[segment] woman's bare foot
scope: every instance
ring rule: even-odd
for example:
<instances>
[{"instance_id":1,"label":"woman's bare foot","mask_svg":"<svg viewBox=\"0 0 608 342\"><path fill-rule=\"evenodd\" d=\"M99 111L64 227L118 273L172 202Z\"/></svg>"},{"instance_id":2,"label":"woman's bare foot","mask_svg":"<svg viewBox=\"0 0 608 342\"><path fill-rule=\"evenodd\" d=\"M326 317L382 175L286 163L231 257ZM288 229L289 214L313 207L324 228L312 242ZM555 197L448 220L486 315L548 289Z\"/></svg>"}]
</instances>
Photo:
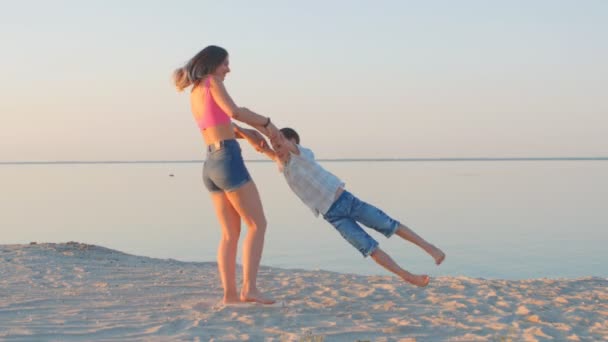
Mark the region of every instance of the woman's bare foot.
<instances>
[{"instance_id":1,"label":"woman's bare foot","mask_svg":"<svg viewBox=\"0 0 608 342\"><path fill-rule=\"evenodd\" d=\"M245 302L255 302L257 303L269 305L270 304L274 304L276 301L273 299L265 297L257 290L250 292L241 292L240 301Z\"/></svg>"},{"instance_id":2,"label":"woman's bare foot","mask_svg":"<svg viewBox=\"0 0 608 342\"><path fill-rule=\"evenodd\" d=\"M235 295L233 296L224 296L223 300L223 304L225 305L232 304L241 303L241 301L239 297Z\"/></svg>"},{"instance_id":3,"label":"woman's bare foot","mask_svg":"<svg viewBox=\"0 0 608 342\"><path fill-rule=\"evenodd\" d=\"M404 276L401 278L405 281L415 285L419 287L425 287L429 284L430 278L428 275L417 275L409 274L411 275Z\"/></svg>"}]
</instances>

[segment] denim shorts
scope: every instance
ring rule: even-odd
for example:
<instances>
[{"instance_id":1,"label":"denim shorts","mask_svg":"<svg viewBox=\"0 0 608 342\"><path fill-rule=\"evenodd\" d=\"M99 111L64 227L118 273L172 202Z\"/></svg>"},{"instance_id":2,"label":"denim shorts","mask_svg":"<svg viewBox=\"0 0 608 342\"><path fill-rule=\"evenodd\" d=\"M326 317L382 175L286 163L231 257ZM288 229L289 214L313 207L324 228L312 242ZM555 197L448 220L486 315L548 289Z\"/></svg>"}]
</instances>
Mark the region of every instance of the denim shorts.
<instances>
[{"instance_id":1,"label":"denim shorts","mask_svg":"<svg viewBox=\"0 0 608 342\"><path fill-rule=\"evenodd\" d=\"M237 189L251 180L251 177L244 163L239 143L234 139L222 141L221 147L217 149L208 148L208 153L203 168L203 181L207 189L211 192L229 192Z\"/></svg>"},{"instance_id":2,"label":"denim shorts","mask_svg":"<svg viewBox=\"0 0 608 342\"><path fill-rule=\"evenodd\" d=\"M375 230L388 238L393 235L398 228L400 223L389 216L379 209L371 205L360 200L347 191L343 191L339 198L335 201L327 212L323 217L338 230L341 235L365 257L369 256L378 246L378 242L365 232L357 222Z\"/></svg>"}]
</instances>

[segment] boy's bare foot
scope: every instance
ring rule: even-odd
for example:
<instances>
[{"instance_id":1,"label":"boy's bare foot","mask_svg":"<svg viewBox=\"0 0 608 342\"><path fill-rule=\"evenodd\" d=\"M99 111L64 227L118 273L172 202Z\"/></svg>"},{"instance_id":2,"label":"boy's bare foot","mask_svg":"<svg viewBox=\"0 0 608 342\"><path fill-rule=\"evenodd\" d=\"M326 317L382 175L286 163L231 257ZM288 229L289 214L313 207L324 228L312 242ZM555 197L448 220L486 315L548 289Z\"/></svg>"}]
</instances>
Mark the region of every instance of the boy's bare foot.
<instances>
[{"instance_id":1,"label":"boy's bare foot","mask_svg":"<svg viewBox=\"0 0 608 342\"><path fill-rule=\"evenodd\" d=\"M432 257L435 259L436 265L440 265L445 259L446 255L440 250L439 249L439 253L435 256Z\"/></svg>"},{"instance_id":2,"label":"boy's bare foot","mask_svg":"<svg viewBox=\"0 0 608 342\"><path fill-rule=\"evenodd\" d=\"M256 291L245 293L246 292L241 292L240 300L243 302L255 302L257 303L269 305L270 304L274 304L276 301L273 299L265 297L258 291L256 289Z\"/></svg>"},{"instance_id":3,"label":"boy's bare foot","mask_svg":"<svg viewBox=\"0 0 608 342\"><path fill-rule=\"evenodd\" d=\"M425 287L429 284L430 278L428 275L414 275L413 274L406 276L402 277L403 280L419 287Z\"/></svg>"},{"instance_id":4,"label":"boy's bare foot","mask_svg":"<svg viewBox=\"0 0 608 342\"><path fill-rule=\"evenodd\" d=\"M432 246L430 251L429 252L430 255L434 258L436 265L439 265L444 261L446 256L445 253L438 248L434 246Z\"/></svg>"}]
</instances>

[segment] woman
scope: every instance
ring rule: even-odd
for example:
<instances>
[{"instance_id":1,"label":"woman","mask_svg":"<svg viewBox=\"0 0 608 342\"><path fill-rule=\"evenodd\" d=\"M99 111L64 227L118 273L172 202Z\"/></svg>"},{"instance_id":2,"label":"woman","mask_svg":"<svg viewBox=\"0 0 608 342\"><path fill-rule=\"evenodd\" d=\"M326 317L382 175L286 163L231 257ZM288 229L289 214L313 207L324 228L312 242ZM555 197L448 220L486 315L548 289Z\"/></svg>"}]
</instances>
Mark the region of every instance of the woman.
<instances>
[{"instance_id":1,"label":"woman","mask_svg":"<svg viewBox=\"0 0 608 342\"><path fill-rule=\"evenodd\" d=\"M244 164L239 144L235 139L247 136L255 140L264 139L255 131L241 128L233 124L231 118L251 125L263 126L268 129L268 137L272 139L279 132L269 118L255 113L244 107L238 107L229 95L223 83L226 75L230 70L227 50L217 46L208 46L197 54L184 66L174 71L173 80L179 92L191 86L190 102L192 112L207 146L207 155L203 169L203 180L210 193L223 234L218 247L218 267L224 290L223 302L227 304L241 301L271 304L275 301L266 297L257 289L256 283L264 242L265 229L267 225L259 193ZM236 285L236 263L237 247L241 228L241 218L248 228L243 248L243 284L239 295Z\"/></svg>"}]
</instances>

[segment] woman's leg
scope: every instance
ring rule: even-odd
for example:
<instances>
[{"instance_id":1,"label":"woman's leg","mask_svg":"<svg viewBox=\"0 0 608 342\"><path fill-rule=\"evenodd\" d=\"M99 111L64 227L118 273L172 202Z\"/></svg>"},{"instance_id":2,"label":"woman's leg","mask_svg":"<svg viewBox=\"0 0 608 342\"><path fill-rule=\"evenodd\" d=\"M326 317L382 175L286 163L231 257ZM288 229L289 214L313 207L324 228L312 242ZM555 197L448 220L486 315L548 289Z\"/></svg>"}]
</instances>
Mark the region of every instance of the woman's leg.
<instances>
[{"instance_id":1,"label":"woman's leg","mask_svg":"<svg viewBox=\"0 0 608 342\"><path fill-rule=\"evenodd\" d=\"M445 254L438 248L432 244L431 244L418 235L413 231L403 224L399 224L399 226L395 233L402 238L413 243L421 248L434 258L436 264L439 265L442 263L445 258Z\"/></svg>"},{"instance_id":2,"label":"woman's leg","mask_svg":"<svg viewBox=\"0 0 608 342\"><path fill-rule=\"evenodd\" d=\"M258 190L254 182L250 181L234 191L226 192L227 197L234 208L248 227L247 235L244 242L243 249L243 284L240 297L242 301L253 301L265 304L271 304L275 302L274 300L264 297L257 288L257 275L263 250L265 233L267 224Z\"/></svg>"},{"instance_id":3,"label":"woman's leg","mask_svg":"<svg viewBox=\"0 0 608 342\"><path fill-rule=\"evenodd\" d=\"M226 303L240 302L236 286L236 263L237 249L241 228L240 216L223 192L213 192L211 196L220 225L222 229L222 236L219 243L217 257L219 271L224 290L224 295L223 302Z\"/></svg>"},{"instance_id":4,"label":"woman's leg","mask_svg":"<svg viewBox=\"0 0 608 342\"><path fill-rule=\"evenodd\" d=\"M428 275L416 275L409 272L403 269L387 254L378 247L370 255L374 261L383 267L387 270L395 274L401 278L405 281L411 283L420 287L424 287L428 285L430 279Z\"/></svg>"}]
</instances>

